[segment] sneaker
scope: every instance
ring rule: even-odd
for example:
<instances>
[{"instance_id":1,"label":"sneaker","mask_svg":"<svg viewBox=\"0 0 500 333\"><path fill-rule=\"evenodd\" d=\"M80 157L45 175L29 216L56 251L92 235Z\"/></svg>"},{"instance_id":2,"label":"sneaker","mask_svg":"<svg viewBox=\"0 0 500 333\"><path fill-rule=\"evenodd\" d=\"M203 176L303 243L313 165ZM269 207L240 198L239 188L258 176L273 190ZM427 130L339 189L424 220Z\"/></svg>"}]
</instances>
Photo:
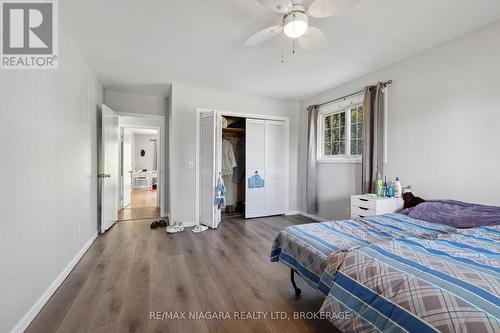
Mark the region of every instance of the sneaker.
<instances>
[{"instance_id":1,"label":"sneaker","mask_svg":"<svg viewBox=\"0 0 500 333\"><path fill-rule=\"evenodd\" d=\"M194 233L200 233L205 231L209 228L208 227L200 224L196 226L192 229L193 234Z\"/></svg>"},{"instance_id":2,"label":"sneaker","mask_svg":"<svg viewBox=\"0 0 500 333\"><path fill-rule=\"evenodd\" d=\"M166 232L171 234L181 232L184 230L184 227L182 223L180 222L178 222L173 225L166 228Z\"/></svg>"}]
</instances>

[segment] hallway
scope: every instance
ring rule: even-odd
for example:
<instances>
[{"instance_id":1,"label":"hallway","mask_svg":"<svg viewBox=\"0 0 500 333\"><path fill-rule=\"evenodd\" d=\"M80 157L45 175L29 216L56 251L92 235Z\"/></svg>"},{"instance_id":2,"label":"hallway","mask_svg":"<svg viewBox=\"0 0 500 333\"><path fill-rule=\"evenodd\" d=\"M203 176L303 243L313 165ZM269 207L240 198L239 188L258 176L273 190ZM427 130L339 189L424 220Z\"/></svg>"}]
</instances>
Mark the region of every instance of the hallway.
<instances>
[{"instance_id":1,"label":"hallway","mask_svg":"<svg viewBox=\"0 0 500 333\"><path fill-rule=\"evenodd\" d=\"M131 204L127 207L120 210L118 214L118 221L138 219L152 218L156 218L160 217L160 207L157 207L157 190L153 190L148 188L141 188L132 190L131 195Z\"/></svg>"}]
</instances>

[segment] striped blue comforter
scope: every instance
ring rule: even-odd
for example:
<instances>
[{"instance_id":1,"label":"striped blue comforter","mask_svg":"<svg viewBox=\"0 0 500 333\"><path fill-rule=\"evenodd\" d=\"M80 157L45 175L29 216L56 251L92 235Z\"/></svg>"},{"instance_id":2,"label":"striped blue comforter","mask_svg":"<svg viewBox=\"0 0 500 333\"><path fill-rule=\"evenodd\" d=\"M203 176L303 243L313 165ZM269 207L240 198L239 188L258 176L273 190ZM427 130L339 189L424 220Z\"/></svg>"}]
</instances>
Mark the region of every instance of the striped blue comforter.
<instances>
[{"instance_id":1,"label":"striped blue comforter","mask_svg":"<svg viewBox=\"0 0 500 333\"><path fill-rule=\"evenodd\" d=\"M400 238L353 249L346 254L342 262L338 267L328 266L324 274L330 276L329 292L320 311L329 314L330 321L343 332L461 332L465 333L500 332L500 226L494 226L460 230L453 234L443 234L433 238ZM345 312L349 313L348 317L337 315Z\"/></svg>"},{"instance_id":2,"label":"striped blue comforter","mask_svg":"<svg viewBox=\"0 0 500 333\"><path fill-rule=\"evenodd\" d=\"M448 226L421 221L402 214L388 214L370 218L330 222L314 223L287 227L279 233L273 244L270 257L271 261L280 261L296 271L314 288L323 295L327 295L332 281L332 274L324 274L327 267L330 272L335 272L342 262L349 251L369 245L390 241L397 238L431 238L450 233L455 233L456 229Z\"/></svg>"}]
</instances>

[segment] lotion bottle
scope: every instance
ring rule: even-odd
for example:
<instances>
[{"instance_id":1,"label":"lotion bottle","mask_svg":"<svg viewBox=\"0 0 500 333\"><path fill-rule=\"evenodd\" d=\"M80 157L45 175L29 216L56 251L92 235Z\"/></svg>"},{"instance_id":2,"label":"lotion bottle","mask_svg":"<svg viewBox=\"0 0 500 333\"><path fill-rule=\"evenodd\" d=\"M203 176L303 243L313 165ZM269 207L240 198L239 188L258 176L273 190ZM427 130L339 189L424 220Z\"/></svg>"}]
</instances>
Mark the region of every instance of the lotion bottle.
<instances>
[{"instance_id":1,"label":"lotion bottle","mask_svg":"<svg viewBox=\"0 0 500 333\"><path fill-rule=\"evenodd\" d=\"M396 179L393 186L394 186L394 197L398 198L402 197L402 186L401 182L397 176Z\"/></svg>"}]
</instances>

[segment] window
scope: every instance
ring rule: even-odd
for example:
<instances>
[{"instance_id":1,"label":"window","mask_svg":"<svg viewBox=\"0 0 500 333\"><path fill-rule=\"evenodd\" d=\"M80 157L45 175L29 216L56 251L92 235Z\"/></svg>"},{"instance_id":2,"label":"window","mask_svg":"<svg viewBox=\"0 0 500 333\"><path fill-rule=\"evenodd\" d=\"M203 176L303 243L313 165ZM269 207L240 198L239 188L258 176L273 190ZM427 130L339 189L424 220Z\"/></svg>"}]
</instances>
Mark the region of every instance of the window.
<instances>
[{"instance_id":1,"label":"window","mask_svg":"<svg viewBox=\"0 0 500 333\"><path fill-rule=\"evenodd\" d=\"M318 126L318 161L323 162L359 162L363 153L363 112L362 99L358 96L357 98L321 108L319 113Z\"/></svg>"}]
</instances>

